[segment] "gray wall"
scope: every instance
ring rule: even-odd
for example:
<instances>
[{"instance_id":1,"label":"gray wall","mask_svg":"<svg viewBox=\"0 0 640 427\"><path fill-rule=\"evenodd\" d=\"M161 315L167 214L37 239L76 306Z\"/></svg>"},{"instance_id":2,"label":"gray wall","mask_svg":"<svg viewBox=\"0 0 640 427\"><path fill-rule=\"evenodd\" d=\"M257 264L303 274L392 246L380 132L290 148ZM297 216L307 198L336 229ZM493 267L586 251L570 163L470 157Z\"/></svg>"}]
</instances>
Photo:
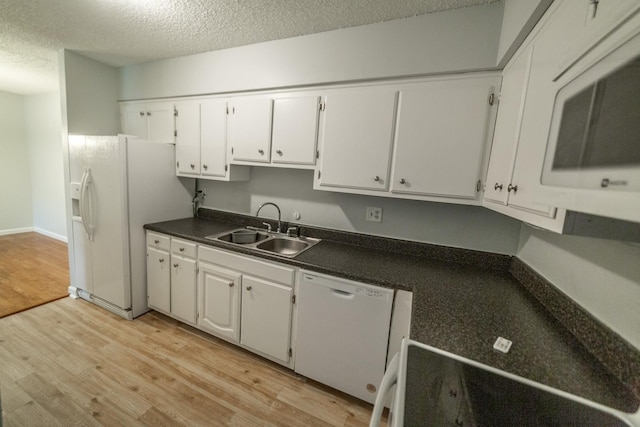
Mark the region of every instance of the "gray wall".
<instances>
[{"instance_id":1,"label":"gray wall","mask_svg":"<svg viewBox=\"0 0 640 427\"><path fill-rule=\"evenodd\" d=\"M0 226L0 234L7 234L23 231L30 231L33 223L29 159L29 154L25 131L24 100L22 96L5 92L0 92Z\"/></svg>"},{"instance_id":2,"label":"gray wall","mask_svg":"<svg viewBox=\"0 0 640 427\"><path fill-rule=\"evenodd\" d=\"M67 233L66 228L64 191L63 156L61 135L60 98L58 92L46 94L24 96L24 108L26 120L26 137L29 154L29 163L33 212L33 225L36 231L61 240L66 240Z\"/></svg>"},{"instance_id":3,"label":"gray wall","mask_svg":"<svg viewBox=\"0 0 640 427\"><path fill-rule=\"evenodd\" d=\"M126 67L120 70L120 100L126 100L212 93L390 77L432 74L455 71L495 69L503 9L503 2L497 2L492 4L465 8L327 32L164 60Z\"/></svg>"},{"instance_id":4,"label":"gray wall","mask_svg":"<svg viewBox=\"0 0 640 427\"><path fill-rule=\"evenodd\" d=\"M559 235L523 225L517 256L528 264L603 323L611 328L640 350L640 245L601 239Z\"/></svg>"},{"instance_id":5,"label":"gray wall","mask_svg":"<svg viewBox=\"0 0 640 427\"><path fill-rule=\"evenodd\" d=\"M552 2L554 0L506 0L505 5L497 57L497 63L502 69L519 47Z\"/></svg>"},{"instance_id":6,"label":"gray wall","mask_svg":"<svg viewBox=\"0 0 640 427\"><path fill-rule=\"evenodd\" d=\"M120 119L119 106L117 102L118 84L118 69L106 65L73 52L62 50L59 54L60 92L62 109L62 125L64 134L104 135L116 135L120 128Z\"/></svg>"},{"instance_id":7,"label":"gray wall","mask_svg":"<svg viewBox=\"0 0 640 427\"><path fill-rule=\"evenodd\" d=\"M312 189L313 179L312 171L257 167L252 167L250 181L233 183L199 180L199 187L205 189L207 194L204 206L232 212L255 215L259 205L267 201L273 201L281 207L283 220L318 226L457 247L508 254L514 254L517 248L520 229L520 222L481 207L404 200L318 191ZM366 206L383 207L383 223L365 222ZM278 218L275 209L266 206L260 215L266 218ZM294 221L292 214L297 211L302 215L299 221Z\"/></svg>"}]
</instances>

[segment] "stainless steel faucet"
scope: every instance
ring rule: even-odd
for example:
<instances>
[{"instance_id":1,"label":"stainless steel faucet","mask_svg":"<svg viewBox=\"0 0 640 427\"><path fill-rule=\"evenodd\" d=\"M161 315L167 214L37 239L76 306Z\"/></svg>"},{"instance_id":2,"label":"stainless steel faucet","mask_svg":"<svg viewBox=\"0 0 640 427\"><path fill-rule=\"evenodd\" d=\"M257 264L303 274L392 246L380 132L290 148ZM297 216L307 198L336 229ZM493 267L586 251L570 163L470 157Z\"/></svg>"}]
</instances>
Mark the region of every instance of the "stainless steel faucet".
<instances>
[{"instance_id":1,"label":"stainless steel faucet","mask_svg":"<svg viewBox=\"0 0 640 427\"><path fill-rule=\"evenodd\" d=\"M275 207L277 209L278 213L277 229L276 232L279 233L281 232L281 212L279 206L272 202L266 202L261 205L258 209L256 215L257 218L260 212L260 211L264 206L271 205ZM271 225L267 223L262 223L266 225L267 225L268 231L271 231Z\"/></svg>"}]
</instances>

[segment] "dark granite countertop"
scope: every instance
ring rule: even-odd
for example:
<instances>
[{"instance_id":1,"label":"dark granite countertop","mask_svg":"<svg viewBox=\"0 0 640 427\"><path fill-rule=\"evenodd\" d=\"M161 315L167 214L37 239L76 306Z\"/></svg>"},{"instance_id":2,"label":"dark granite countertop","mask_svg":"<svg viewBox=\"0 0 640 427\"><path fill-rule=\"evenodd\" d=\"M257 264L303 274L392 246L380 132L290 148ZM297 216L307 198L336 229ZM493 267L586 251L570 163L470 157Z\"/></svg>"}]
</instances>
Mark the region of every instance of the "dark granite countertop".
<instances>
[{"instance_id":1,"label":"dark granite countertop","mask_svg":"<svg viewBox=\"0 0 640 427\"><path fill-rule=\"evenodd\" d=\"M631 354L606 364L607 352L603 357L583 344L588 341L559 318L560 313L548 310L534 292L521 282L526 275L520 271L527 266L518 265L520 274L513 275L512 257L387 239L308 227L302 229L303 235L323 238L321 242L292 259L244 248L233 244L205 239L209 235L213 235L245 225L259 225L254 218L201 209L198 217L145 225L145 229L318 272L381 286L413 291L411 338L424 343L495 367L626 412L636 412L640 403L637 380L640 375L637 353L633 349L623 348ZM511 340L513 344L508 354L499 353L491 347L498 336ZM614 348L619 351L619 343L614 337ZM632 379L624 377L632 370Z\"/></svg>"}]
</instances>

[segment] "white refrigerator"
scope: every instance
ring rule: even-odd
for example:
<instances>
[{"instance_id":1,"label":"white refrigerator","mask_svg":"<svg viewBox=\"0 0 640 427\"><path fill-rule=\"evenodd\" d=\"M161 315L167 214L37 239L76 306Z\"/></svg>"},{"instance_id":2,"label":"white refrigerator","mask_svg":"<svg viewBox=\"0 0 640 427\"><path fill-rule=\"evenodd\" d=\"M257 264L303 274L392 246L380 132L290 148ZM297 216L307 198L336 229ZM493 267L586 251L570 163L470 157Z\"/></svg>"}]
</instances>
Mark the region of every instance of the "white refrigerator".
<instances>
[{"instance_id":1,"label":"white refrigerator","mask_svg":"<svg viewBox=\"0 0 640 427\"><path fill-rule=\"evenodd\" d=\"M68 188L70 201L67 205L69 245L70 283L69 292L71 296L83 298L130 320L148 311L146 285L146 249L143 224L192 216L192 199L195 189L195 179L175 177L175 146L171 144L154 143L127 136L98 136L68 135Z\"/></svg>"}]
</instances>

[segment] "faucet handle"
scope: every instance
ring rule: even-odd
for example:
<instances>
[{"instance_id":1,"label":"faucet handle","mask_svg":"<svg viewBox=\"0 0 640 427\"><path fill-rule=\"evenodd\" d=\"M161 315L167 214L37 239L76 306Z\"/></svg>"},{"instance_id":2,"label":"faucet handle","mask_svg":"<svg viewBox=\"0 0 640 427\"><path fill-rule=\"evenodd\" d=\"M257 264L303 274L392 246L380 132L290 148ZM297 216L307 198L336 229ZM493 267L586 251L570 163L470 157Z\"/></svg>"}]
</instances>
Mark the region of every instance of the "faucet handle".
<instances>
[{"instance_id":1,"label":"faucet handle","mask_svg":"<svg viewBox=\"0 0 640 427\"><path fill-rule=\"evenodd\" d=\"M295 226L293 227L288 227L287 232L287 236L292 237L300 237L300 227Z\"/></svg>"},{"instance_id":2,"label":"faucet handle","mask_svg":"<svg viewBox=\"0 0 640 427\"><path fill-rule=\"evenodd\" d=\"M271 226L272 225L266 222L261 223L266 226L267 230L267 232L271 232L272 231Z\"/></svg>"}]
</instances>

